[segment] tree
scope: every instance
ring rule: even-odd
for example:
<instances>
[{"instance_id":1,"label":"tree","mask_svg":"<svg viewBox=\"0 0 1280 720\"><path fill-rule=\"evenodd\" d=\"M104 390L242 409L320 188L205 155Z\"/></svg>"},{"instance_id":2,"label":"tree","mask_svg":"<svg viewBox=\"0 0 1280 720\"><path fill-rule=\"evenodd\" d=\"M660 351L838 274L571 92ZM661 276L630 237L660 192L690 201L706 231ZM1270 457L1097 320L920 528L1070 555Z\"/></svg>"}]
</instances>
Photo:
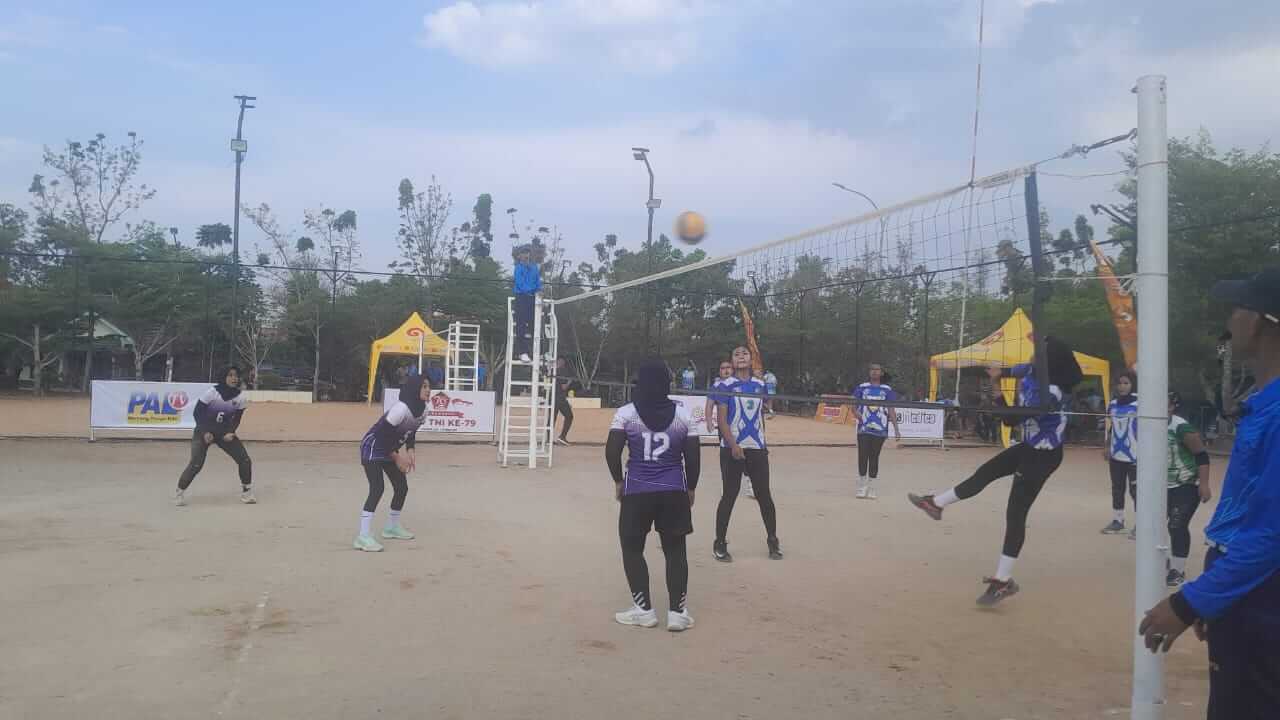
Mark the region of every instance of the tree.
<instances>
[{"instance_id":1,"label":"tree","mask_svg":"<svg viewBox=\"0 0 1280 720\"><path fill-rule=\"evenodd\" d=\"M47 182L42 175L34 175L30 190L38 214L47 221L60 221L76 228L95 243L102 243L106 232L131 211L138 209L156 193L145 184L135 185L136 176L140 166L142 141L131 131L128 143L112 147L106 141L106 136L100 132L87 142L67 141L65 148L59 151L44 147L43 164L55 173L55 177Z\"/></svg>"},{"instance_id":2,"label":"tree","mask_svg":"<svg viewBox=\"0 0 1280 720\"><path fill-rule=\"evenodd\" d=\"M398 209L400 217L400 226L398 232L401 260L391 264L391 268L405 270L418 275L437 275L447 264L448 259L452 254L446 244L446 228L452 208L452 196L445 192L433 175L426 192L416 192L412 182L406 178L400 181L398 189Z\"/></svg>"},{"instance_id":3,"label":"tree","mask_svg":"<svg viewBox=\"0 0 1280 720\"><path fill-rule=\"evenodd\" d=\"M6 254L24 250L28 216L24 211L10 204L0 203L0 290L18 280L19 271L23 263Z\"/></svg>"},{"instance_id":4,"label":"tree","mask_svg":"<svg viewBox=\"0 0 1280 720\"><path fill-rule=\"evenodd\" d=\"M197 246L208 249L218 249L225 245L231 245L233 241L232 230L226 223L202 224L196 232Z\"/></svg>"},{"instance_id":5,"label":"tree","mask_svg":"<svg viewBox=\"0 0 1280 720\"><path fill-rule=\"evenodd\" d=\"M17 286L0 289L0 328L11 328L12 332L0 330L0 336L16 343L30 360L32 369L31 377L34 394L41 397L45 392L44 370L58 361L67 341L67 335L60 331L69 318L65 300L58 292L32 286Z\"/></svg>"},{"instance_id":6,"label":"tree","mask_svg":"<svg viewBox=\"0 0 1280 720\"><path fill-rule=\"evenodd\" d=\"M1252 152L1237 148L1222 152L1215 147L1209 133L1203 130L1195 137L1169 139L1169 285L1170 383L1175 387L1201 390L1208 399L1215 396L1220 374L1216 346L1228 310L1210 298L1209 289L1219 279L1245 276L1280 260L1276 239L1280 231L1280 155L1265 147ZM1129 202L1117 211L1126 222L1114 222L1107 231L1121 246L1116 273L1128 274L1136 270L1136 225L1128 221L1137 216L1137 184L1130 178L1118 187ZM1132 151L1122 155L1131 169L1136 167L1136 157ZM1143 308L1140 294L1136 299L1139 322Z\"/></svg>"}]
</instances>

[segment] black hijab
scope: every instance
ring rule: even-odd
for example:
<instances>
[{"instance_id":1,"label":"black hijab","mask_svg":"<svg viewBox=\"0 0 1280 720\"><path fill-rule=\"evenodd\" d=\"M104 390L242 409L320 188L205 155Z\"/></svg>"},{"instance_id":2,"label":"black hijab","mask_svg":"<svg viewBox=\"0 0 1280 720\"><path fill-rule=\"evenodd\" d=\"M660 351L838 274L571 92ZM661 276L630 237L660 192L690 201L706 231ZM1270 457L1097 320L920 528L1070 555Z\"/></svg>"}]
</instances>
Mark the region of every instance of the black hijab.
<instances>
[{"instance_id":1,"label":"black hijab","mask_svg":"<svg viewBox=\"0 0 1280 720\"><path fill-rule=\"evenodd\" d=\"M671 380L670 374L665 364L660 360L648 360L639 368L632 395L633 403L644 424L652 431L659 432L669 427L675 415L676 405L668 396Z\"/></svg>"},{"instance_id":2,"label":"black hijab","mask_svg":"<svg viewBox=\"0 0 1280 720\"><path fill-rule=\"evenodd\" d=\"M225 401L230 401L241 393L241 387L233 387L226 384L226 377L231 371L235 371L242 385L243 383L243 375L238 366L231 365L224 368L221 373L219 380L215 387L221 398Z\"/></svg>"},{"instance_id":3,"label":"black hijab","mask_svg":"<svg viewBox=\"0 0 1280 720\"><path fill-rule=\"evenodd\" d=\"M1076 359L1072 350L1065 342L1054 336L1046 336L1045 343L1049 380L1052 385L1057 385L1063 393L1070 393L1074 387L1083 380L1083 373Z\"/></svg>"},{"instance_id":4,"label":"black hijab","mask_svg":"<svg viewBox=\"0 0 1280 720\"><path fill-rule=\"evenodd\" d=\"M399 400L407 406L415 418L422 417L425 411L426 402L421 399L420 392L424 382L424 378L420 373L406 378L400 387Z\"/></svg>"}]
</instances>

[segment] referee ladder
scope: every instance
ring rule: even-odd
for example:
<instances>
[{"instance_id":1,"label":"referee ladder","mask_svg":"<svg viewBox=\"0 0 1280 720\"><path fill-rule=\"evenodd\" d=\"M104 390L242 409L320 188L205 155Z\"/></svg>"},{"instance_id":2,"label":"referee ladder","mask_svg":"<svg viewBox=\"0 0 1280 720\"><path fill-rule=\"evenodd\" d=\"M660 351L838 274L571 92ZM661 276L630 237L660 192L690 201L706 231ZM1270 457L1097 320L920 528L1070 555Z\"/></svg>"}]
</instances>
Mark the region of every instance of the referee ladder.
<instances>
[{"instance_id":1,"label":"referee ladder","mask_svg":"<svg viewBox=\"0 0 1280 720\"><path fill-rule=\"evenodd\" d=\"M465 324L455 320L449 325L447 335L447 346L445 362L445 389L456 391L472 391L479 390L479 366L480 326L476 324Z\"/></svg>"},{"instance_id":2,"label":"referee ladder","mask_svg":"<svg viewBox=\"0 0 1280 720\"><path fill-rule=\"evenodd\" d=\"M554 361L557 356L558 327L554 305L539 294L534 298L534 321L532 325L531 362L521 361L515 350L515 298L508 298L507 319L506 368L503 385L503 405L498 447L499 461L503 468L513 463L526 463L531 470L542 463L549 467L553 464L554 410Z\"/></svg>"}]
</instances>

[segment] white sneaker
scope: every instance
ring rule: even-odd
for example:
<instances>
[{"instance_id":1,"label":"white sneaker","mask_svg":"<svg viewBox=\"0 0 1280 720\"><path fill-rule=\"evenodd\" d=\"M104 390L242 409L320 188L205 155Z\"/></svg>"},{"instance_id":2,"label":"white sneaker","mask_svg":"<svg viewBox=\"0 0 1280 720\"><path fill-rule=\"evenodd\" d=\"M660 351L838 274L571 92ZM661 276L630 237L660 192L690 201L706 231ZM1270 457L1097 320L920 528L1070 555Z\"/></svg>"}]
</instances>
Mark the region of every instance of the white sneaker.
<instances>
[{"instance_id":1,"label":"white sneaker","mask_svg":"<svg viewBox=\"0 0 1280 720\"><path fill-rule=\"evenodd\" d=\"M858 499L866 499L868 496L868 484L864 478L858 478L856 485L856 490L855 497Z\"/></svg>"},{"instance_id":2,"label":"white sneaker","mask_svg":"<svg viewBox=\"0 0 1280 720\"><path fill-rule=\"evenodd\" d=\"M245 504L256 504L257 502L256 498L253 492L252 488L243 488L240 498L240 501Z\"/></svg>"},{"instance_id":3,"label":"white sneaker","mask_svg":"<svg viewBox=\"0 0 1280 720\"><path fill-rule=\"evenodd\" d=\"M667 631L671 632L682 632L694 626L694 620L686 607L682 612L668 611Z\"/></svg>"},{"instance_id":4,"label":"white sneaker","mask_svg":"<svg viewBox=\"0 0 1280 720\"><path fill-rule=\"evenodd\" d=\"M656 612L652 609L646 610L634 604L631 609L621 612L615 613L615 620L619 624L649 628L655 627L658 623Z\"/></svg>"},{"instance_id":5,"label":"white sneaker","mask_svg":"<svg viewBox=\"0 0 1280 720\"><path fill-rule=\"evenodd\" d=\"M751 481L747 478L744 482L744 493L746 497L751 498L755 498L755 493Z\"/></svg>"},{"instance_id":6,"label":"white sneaker","mask_svg":"<svg viewBox=\"0 0 1280 720\"><path fill-rule=\"evenodd\" d=\"M874 482L869 480L865 488L864 498L873 500L877 499L877 492L874 486Z\"/></svg>"},{"instance_id":7,"label":"white sneaker","mask_svg":"<svg viewBox=\"0 0 1280 720\"><path fill-rule=\"evenodd\" d=\"M181 489L176 489L173 499L173 504L178 507L186 506L185 490Z\"/></svg>"},{"instance_id":8,"label":"white sneaker","mask_svg":"<svg viewBox=\"0 0 1280 720\"><path fill-rule=\"evenodd\" d=\"M531 363L532 359L528 353L522 353L519 357L519 361L526 363Z\"/></svg>"}]
</instances>

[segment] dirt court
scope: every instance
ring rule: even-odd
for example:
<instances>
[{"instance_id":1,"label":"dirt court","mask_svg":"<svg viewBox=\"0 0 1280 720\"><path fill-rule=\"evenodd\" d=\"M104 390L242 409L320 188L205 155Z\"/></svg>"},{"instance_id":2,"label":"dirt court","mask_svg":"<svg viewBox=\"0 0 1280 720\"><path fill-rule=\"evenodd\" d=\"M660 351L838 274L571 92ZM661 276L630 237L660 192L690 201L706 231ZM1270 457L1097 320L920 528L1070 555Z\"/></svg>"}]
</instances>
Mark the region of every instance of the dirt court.
<instances>
[{"instance_id":1,"label":"dirt court","mask_svg":"<svg viewBox=\"0 0 1280 720\"><path fill-rule=\"evenodd\" d=\"M371 555L350 549L367 485L356 460L358 436L377 414L364 407L251 408L242 430L255 463L258 506L241 506L232 462L215 449L183 509L168 502L187 450L179 442L85 442L71 438L0 441L0 718L655 718L947 718L1002 719L1127 717L1133 624L1133 542L1097 533L1109 517L1108 476L1096 451L1072 451L1032 511L1027 545L1016 574L1024 591L992 612L973 605L999 553L1007 482L949 511L935 524L904 502L907 490L936 488L961 479L992 451L886 448L878 502L852 498L852 448L779 446L771 455L785 561L768 561L759 515L752 501L740 498L729 535L734 564L717 564L710 553L719 483L713 448L704 448L705 477L694 510L696 532L690 539L690 607L698 626L683 634L618 626L611 616L630 602L616 537L616 506L599 446L559 449L554 470L499 469L490 445L423 444L403 520L419 537ZM1169 720L1202 718L1207 689L1205 648L1188 633L1169 656ZM40 419L38 405L75 419L74 401L0 401L0 434L76 433L78 428ZM774 425L775 439L848 438L847 430L789 418ZM276 416L290 420L289 433L331 434L345 443L272 442ZM657 608L667 608L660 552L652 535L647 553ZM608 412L581 413L576 438L602 440ZM1203 507L1193 523L1197 539L1211 511ZM1199 568L1203 552L1197 540L1190 566ZM375 523L385 520L386 496Z\"/></svg>"}]
</instances>

